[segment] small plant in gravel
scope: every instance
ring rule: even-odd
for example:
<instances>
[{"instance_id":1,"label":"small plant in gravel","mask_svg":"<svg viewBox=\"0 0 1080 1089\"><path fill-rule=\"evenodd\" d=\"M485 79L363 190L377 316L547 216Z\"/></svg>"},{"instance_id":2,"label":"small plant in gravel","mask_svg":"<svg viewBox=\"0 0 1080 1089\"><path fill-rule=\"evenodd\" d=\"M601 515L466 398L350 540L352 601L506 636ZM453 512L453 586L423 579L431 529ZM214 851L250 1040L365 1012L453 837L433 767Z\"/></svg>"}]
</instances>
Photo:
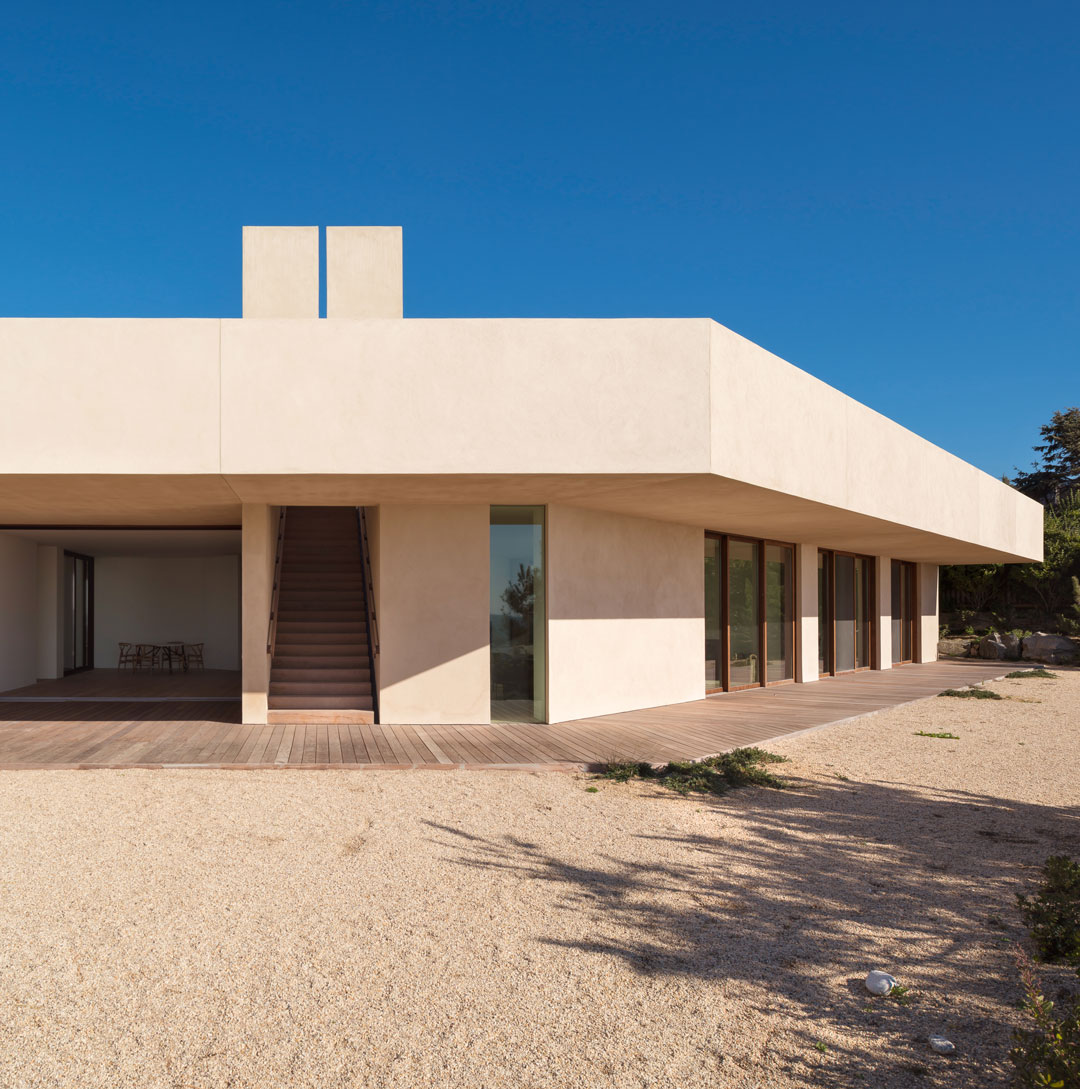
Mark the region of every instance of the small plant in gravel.
<instances>
[{"instance_id":1,"label":"small plant in gravel","mask_svg":"<svg viewBox=\"0 0 1080 1089\"><path fill-rule=\"evenodd\" d=\"M1047 962L1063 961L1080 969L1080 864L1067 855L1052 855L1044 863L1042 885L1031 898L1018 893L1020 913L1031 934L1040 957Z\"/></svg>"},{"instance_id":2,"label":"small plant in gravel","mask_svg":"<svg viewBox=\"0 0 1080 1089\"><path fill-rule=\"evenodd\" d=\"M913 736L919 736L940 739L947 739L958 740L959 736L949 732L936 732L916 731Z\"/></svg>"},{"instance_id":3,"label":"small plant in gravel","mask_svg":"<svg viewBox=\"0 0 1080 1089\"><path fill-rule=\"evenodd\" d=\"M909 1006L914 1000L910 987L897 983L892 988L887 997L895 1001L902 1006Z\"/></svg>"},{"instance_id":4,"label":"small plant in gravel","mask_svg":"<svg viewBox=\"0 0 1080 1089\"><path fill-rule=\"evenodd\" d=\"M656 769L649 763L617 762L605 765L600 774L606 777L625 782L632 778L655 779L662 785L681 794L700 793L723 794L734 788L751 785L765 786L780 789L787 785L784 780L768 771L765 765L786 762L785 758L755 747L746 747L698 761L672 762Z\"/></svg>"},{"instance_id":5,"label":"small plant in gravel","mask_svg":"<svg viewBox=\"0 0 1080 1089\"><path fill-rule=\"evenodd\" d=\"M589 786L585 788L585 792L592 793L598 793L599 788L593 786Z\"/></svg>"},{"instance_id":6,"label":"small plant in gravel","mask_svg":"<svg viewBox=\"0 0 1080 1089\"><path fill-rule=\"evenodd\" d=\"M605 764L601 773L604 778L620 782L626 782L633 778L651 778L654 770L651 764L647 762L619 761L610 761Z\"/></svg>"},{"instance_id":7,"label":"small plant in gravel","mask_svg":"<svg viewBox=\"0 0 1080 1089\"><path fill-rule=\"evenodd\" d=\"M1058 675L1043 668L1036 668L1014 671L1006 675L1006 679L1057 679Z\"/></svg>"},{"instance_id":8,"label":"small plant in gravel","mask_svg":"<svg viewBox=\"0 0 1080 1089\"><path fill-rule=\"evenodd\" d=\"M1003 698L1000 694L991 690L980 688L969 688L965 689L947 689L939 693L939 697L946 697L999 700Z\"/></svg>"},{"instance_id":9,"label":"small plant in gravel","mask_svg":"<svg viewBox=\"0 0 1080 1089\"><path fill-rule=\"evenodd\" d=\"M827 1045L821 1041L816 1041L813 1046L819 1052L823 1054L827 1053L828 1049Z\"/></svg>"},{"instance_id":10,"label":"small plant in gravel","mask_svg":"<svg viewBox=\"0 0 1080 1089\"><path fill-rule=\"evenodd\" d=\"M1041 994L1030 960L1020 953L1017 958L1024 997L1020 1004L1033 1023L1033 1029L1018 1029L1013 1032L1014 1047L1009 1051L1009 1057L1014 1066L1014 1085L1029 1089L1073 1089L1080 1084L1080 1000L1075 995L1064 1001L1060 1012L1055 1012L1054 1003Z\"/></svg>"}]
</instances>

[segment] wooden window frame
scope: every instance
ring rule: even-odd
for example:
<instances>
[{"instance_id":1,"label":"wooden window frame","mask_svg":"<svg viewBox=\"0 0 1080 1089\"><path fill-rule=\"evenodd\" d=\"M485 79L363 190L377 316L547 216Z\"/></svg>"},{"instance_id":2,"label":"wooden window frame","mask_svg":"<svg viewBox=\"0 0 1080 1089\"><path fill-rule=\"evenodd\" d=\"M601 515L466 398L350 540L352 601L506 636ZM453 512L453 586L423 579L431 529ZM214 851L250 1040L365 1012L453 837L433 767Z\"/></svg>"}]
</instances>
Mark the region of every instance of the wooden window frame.
<instances>
[{"instance_id":1,"label":"wooden window frame","mask_svg":"<svg viewBox=\"0 0 1080 1089\"><path fill-rule=\"evenodd\" d=\"M893 607L891 591L892 564L898 564L901 568L901 592L903 596L903 568L908 568L909 572L908 586L906 595L907 599L908 617L906 622L910 627L909 635L911 658L894 659L890 664L894 667L915 664L920 658L918 641L920 630L917 613L918 587L918 563L890 557L890 611ZM901 648L903 641L903 627L905 621L901 615ZM890 620L894 619L890 614Z\"/></svg>"},{"instance_id":2,"label":"wooden window frame","mask_svg":"<svg viewBox=\"0 0 1080 1089\"><path fill-rule=\"evenodd\" d=\"M829 627L829 671L819 673L819 679L846 675L873 669L877 650L876 625L877 575L875 558L868 555L840 549L818 549L819 554L827 555ZM867 573L866 593L868 605L868 630L867 665L856 665L853 669L838 671L836 667L836 601L835 559L838 555L864 561ZM858 662L858 647L856 642L855 654ZM821 620L819 609L819 625Z\"/></svg>"},{"instance_id":3,"label":"wooden window frame","mask_svg":"<svg viewBox=\"0 0 1080 1089\"><path fill-rule=\"evenodd\" d=\"M720 541L720 605L721 655L719 687L712 688L706 687L705 696L795 683L798 666L800 632L796 617L798 598L798 547L793 542L706 530L705 537ZM757 645L760 680L752 684L730 686L729 543L733 540L755 545L758 560L759 580L758 589L758 634ZM767 603L766 547L770 545L789 548L792 556L790 598L791 618L788 623L792 658L791 665L792 677L768 680L766 601Z\"/></svg>"}]
</instances>

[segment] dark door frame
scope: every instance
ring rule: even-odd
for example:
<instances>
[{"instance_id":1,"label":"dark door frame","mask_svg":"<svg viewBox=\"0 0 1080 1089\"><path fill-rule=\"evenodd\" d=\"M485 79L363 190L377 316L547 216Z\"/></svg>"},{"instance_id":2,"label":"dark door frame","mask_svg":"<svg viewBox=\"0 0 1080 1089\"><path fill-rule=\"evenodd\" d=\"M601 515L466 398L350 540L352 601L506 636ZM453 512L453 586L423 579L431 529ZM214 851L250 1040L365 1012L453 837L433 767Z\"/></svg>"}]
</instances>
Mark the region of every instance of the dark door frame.
<instances>
[{"instance_id":1,"label":"dark door frame","mask_svg":"<svg viewBox=\"0 0 1080 1089\"><path fill-rule=\"evenodd\" d=\"M64 549L63 556L84 561L85 610L81 634L84 641L83 665L68 669L65 663L64 676L94 669L94 602L95 596L94 573L94 557ZM64 655L66 663L66 637L68 620L70 619L74 638L78 641L80 634L75 622L77 614L76 602L79 589L77 571L77 567L73 565L72 612L70 618L65 615L63 636L65 640ZM78 660L77 653L74 660Z\"/></svg>"}]
</instances>

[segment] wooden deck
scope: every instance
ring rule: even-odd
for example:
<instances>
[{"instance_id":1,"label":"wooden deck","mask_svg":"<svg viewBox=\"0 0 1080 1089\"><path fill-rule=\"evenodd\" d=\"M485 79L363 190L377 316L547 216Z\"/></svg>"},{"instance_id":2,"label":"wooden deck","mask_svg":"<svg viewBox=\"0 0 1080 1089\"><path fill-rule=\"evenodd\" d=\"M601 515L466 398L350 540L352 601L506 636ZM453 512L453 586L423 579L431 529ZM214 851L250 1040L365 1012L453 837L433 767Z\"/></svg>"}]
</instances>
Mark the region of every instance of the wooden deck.
<instances>
[{"instance_id":1,"label":"wooden deck","mask_svg":"<svg viewBox=\"0 0 1080 1089\"><path fill-rule=\"evenodd\" d=\"M1012 663L956 660L855 674L816 683L736 692L693 702L552 725L515 724L446 726L312 725L243 726L239 721L239 701L210 699L80 699L15 701L7 693L0 701L0 769L55 768L404 768L575 768L614 759L661 761L699 758L735 747L757 744L933 695L944 689L991 679L1016 668Z\"/></svg>"}]
</instances>

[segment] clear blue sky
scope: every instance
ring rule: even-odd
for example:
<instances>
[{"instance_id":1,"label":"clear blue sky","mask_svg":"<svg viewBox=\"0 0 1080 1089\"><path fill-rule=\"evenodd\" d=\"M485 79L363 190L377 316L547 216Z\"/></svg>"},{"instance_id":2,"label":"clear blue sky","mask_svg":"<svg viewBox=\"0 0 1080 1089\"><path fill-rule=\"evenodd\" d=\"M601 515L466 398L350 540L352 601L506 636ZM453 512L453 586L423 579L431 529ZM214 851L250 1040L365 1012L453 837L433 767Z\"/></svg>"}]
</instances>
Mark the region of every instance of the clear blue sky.
<instances>
[{"instance_id":1,"label":"clear blue sky","mask_svg":"<svg viewBox=\"0 0 1080 1089\"><path fill-rule=\"evenodd\" d=\"M229 316L240 309L240 227L252 224L401 224L405 227L406 316L711 316L996 475L1028 463L1038 427L1054 410L1080 403L1078 38L1080 12L1075 3L821 3L539 2L118 4L9 4L0 45L0 239L0 315Z\"/></svg>"}]
</instances>

